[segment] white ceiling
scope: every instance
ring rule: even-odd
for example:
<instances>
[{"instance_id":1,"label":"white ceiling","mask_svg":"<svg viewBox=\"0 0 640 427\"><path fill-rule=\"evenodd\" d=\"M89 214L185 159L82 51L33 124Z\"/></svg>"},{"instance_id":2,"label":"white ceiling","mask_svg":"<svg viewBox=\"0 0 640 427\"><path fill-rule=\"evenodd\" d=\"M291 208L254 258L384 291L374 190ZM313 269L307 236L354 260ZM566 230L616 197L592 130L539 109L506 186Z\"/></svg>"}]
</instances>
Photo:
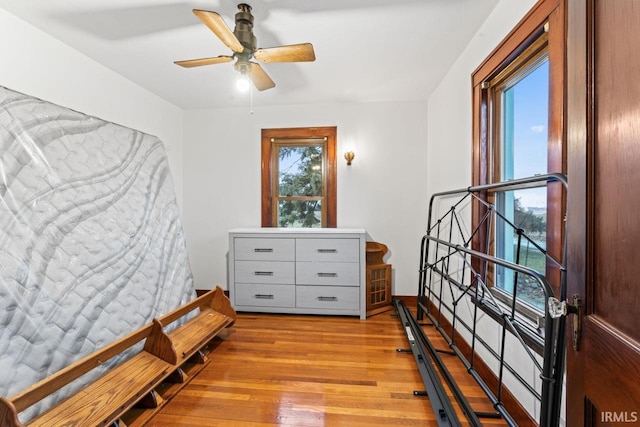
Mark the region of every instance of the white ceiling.
<instances>
[{"instance_id":1,"label":"white ceiling","mask_svg":"<svg viewBox=\"0 0 640 427\"><path fill-rule=\"evenodd\" d=\"M317 61L308 63L270 63L261 65L276 83L276 88L252 94L254 106L288 104L424 100L434 88L499 0L249 0L255 20L254 31L260 48L307 42L314 44ZM190 12L195 8L219 12L232 30L239 0L217 0L181 2L173 0L0 0L0 6L132 81L183 109L246 106L252 95L239 93L234 85L237 75L232 62L188 69L177 66L172 61L231 54L230 50Z\"/></svg>"}]
</instances>

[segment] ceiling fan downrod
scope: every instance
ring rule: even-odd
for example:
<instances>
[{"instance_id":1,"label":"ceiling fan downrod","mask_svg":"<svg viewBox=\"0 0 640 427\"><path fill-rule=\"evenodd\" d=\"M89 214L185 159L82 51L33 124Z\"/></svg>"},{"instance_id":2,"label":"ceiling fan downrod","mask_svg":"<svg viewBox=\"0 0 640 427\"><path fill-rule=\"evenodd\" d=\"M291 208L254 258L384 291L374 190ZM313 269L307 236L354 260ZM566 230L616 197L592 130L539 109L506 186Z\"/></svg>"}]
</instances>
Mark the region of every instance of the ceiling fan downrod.
<instances>
[{"instance_id":1,"label":"ceiling fan downrod","mask_svg":"<svg viewBox=\"0 0 640 427\"><path fill-rule=\"evenodd\" d=\"M252 7L245 3L240 3L238 6L239 12L236 13L235 18L235 25L234 34L245 49L245 51L249 51L252 55L257 45L257 41L253 31L254 16L251 13Z\"/></svg>"}]
</instances>

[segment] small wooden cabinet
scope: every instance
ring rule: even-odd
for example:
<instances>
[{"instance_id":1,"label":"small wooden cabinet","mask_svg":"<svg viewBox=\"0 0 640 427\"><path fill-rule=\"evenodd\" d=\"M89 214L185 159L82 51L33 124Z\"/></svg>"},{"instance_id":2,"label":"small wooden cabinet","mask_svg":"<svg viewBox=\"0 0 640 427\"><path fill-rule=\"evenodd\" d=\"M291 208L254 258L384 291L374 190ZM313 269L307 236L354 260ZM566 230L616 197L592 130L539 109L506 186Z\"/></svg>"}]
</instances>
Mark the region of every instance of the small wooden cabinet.
<instances>
[{"instance_id":1,"label":"small wooden cabinet","mask_svg":"<svg viewBox=\"0 0 640 427\"><path fill-rule=\"evenodd\" d=\"M366 315L369 316L391 309L392 297L391 282L391 265L384 263L383 259L388 250L387 246L381 243L375 242L366 242Z\"/></svg>"},{"instance_id":2,"label":"small wooden cabinet","mask_svg":"<svg viewBox=\"0 0 640 427\"><path fill-rule=\"evenodd\" d=\"M256 229L237 229L229 231L229 288L232 305L238 311L310 314L356 315L366 319L365 285L366 243L364 229L327 229L260 228Z\"/></svg>"}]
</instances>

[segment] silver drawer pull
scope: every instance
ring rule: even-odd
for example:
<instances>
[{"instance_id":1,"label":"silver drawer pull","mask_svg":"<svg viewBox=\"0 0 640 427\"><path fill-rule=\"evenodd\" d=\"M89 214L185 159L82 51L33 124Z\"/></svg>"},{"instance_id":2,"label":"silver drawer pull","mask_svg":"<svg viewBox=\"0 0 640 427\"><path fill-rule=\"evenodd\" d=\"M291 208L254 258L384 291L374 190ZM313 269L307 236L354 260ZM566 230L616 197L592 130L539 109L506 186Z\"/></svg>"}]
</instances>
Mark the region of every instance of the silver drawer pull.
<instances>
[{"instance_id":1,"label":"silver drawer pull","mask_svg":"<svg viewBox=\"0 0 640 427\"><path fill-rule=\"evenodd\" d=\"M337 249L326 249L321 248L317 249L317 252L322 253L336 253L338 252Z\"/></svg>"},{"instance_id":2,"label":"silver drawer pull","mask_svg":"<svg viewBox=\"0 0 640 427\"><path fill-rule=\"evenodd\" d=\"M273 276L274 274L273 272L269 271L256 271L255 270L254 275L259 276Z\"/></svg>"},{"instance_id":3,"label":"silver drawer pull","mask_svg":"<svg viewBox=\"0 0 640 427\"><path fill-rule=\"evenodd\" d=\"M319 296L318 295L317 300L322 301L338 301L338 298L334 296L329 297L327 296Z\"/></svg>"},{"instance_id":4,"label":"silver drawer pull","mask_svg":"<svg viewBox=\"0 0 640 427\"><path fill-rule=\"evenodd\" d=\"M319 272L318 271L317 276L322 277L338 277L338 274L334 272Z\"/></svg>"},{"instance_id":5,"label":"silver drawer pull","mask_svg":"<svg viewBox=\"0 0 640 427\"><path fill-rule=\"evenodd\" d=\"M274 299L274 295L270 294L256 294L255 293L254 298L259 299Z\"/></svg>"},{"instance_id":6,"label":"silver drawer pull","mask_svg":"<svg viewBox=\"0 0 640 427\"><path fill-rule=\"evenodd\" d=\"M274 249L272 248L254 248L254 252L259 253L270 253L274 252Z\"/></svg>"}]
</instances>

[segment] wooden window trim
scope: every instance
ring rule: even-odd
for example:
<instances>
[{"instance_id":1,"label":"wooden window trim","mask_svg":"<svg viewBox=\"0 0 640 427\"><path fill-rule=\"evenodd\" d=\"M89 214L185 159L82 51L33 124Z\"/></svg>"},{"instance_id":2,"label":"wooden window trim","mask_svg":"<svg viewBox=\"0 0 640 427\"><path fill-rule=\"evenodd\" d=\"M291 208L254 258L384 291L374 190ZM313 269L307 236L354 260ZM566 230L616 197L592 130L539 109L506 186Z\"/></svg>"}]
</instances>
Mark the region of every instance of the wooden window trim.
<instances>
[{"instance_id":1,"label":"wooden window trim","mask_svg":"<svg viewBox=\"0 0 640 427\"><path fill-rule=\"evenodd\" d=\"M564 118L564 84L566 63L565 59L566 45L565 0L539 0L508 35L489 55L472 74L472 186L490 184L493 168L493 154L491 150L491 135L492 131L489 92L485 84L501 74L512 61L528 48L543 34L545 22L549 24L548 45L549 71L549 91L548 154L547 165L549 173L564 173L566 169L566 152ZM562 214L566 198L561 184L555 183L548 186L547 207L547 250L550 255L558 259L563 255L562 240L564 231ZM486 230L475 236L471 246L475 249L483 251L488 248L491 237ZM480 202L475 202L472 207L472 224L477 225L486 212L486 208ZM557 293L560 273L548 263L547 268L547 276ZM487 201L487 194L481 195Z\"/></svg>"},{"instance_id":2,"label":"wooden window trim","mask_svg":"<svg viewBox=\"0 0 640 427\"><path fill-rule=\"evenodd\" d=\"M337 228L337 163L336 159L337 127L310 127L308 128L286 128L262 129L261 138L261 217L262 227L274 227L273 220L273 189L274 184L272 179L274 166L272 160L272 139L279 139L326 138L327 155L326 170L327 187L326 192L326 228Z\"/></svg>"}]
</instances>

